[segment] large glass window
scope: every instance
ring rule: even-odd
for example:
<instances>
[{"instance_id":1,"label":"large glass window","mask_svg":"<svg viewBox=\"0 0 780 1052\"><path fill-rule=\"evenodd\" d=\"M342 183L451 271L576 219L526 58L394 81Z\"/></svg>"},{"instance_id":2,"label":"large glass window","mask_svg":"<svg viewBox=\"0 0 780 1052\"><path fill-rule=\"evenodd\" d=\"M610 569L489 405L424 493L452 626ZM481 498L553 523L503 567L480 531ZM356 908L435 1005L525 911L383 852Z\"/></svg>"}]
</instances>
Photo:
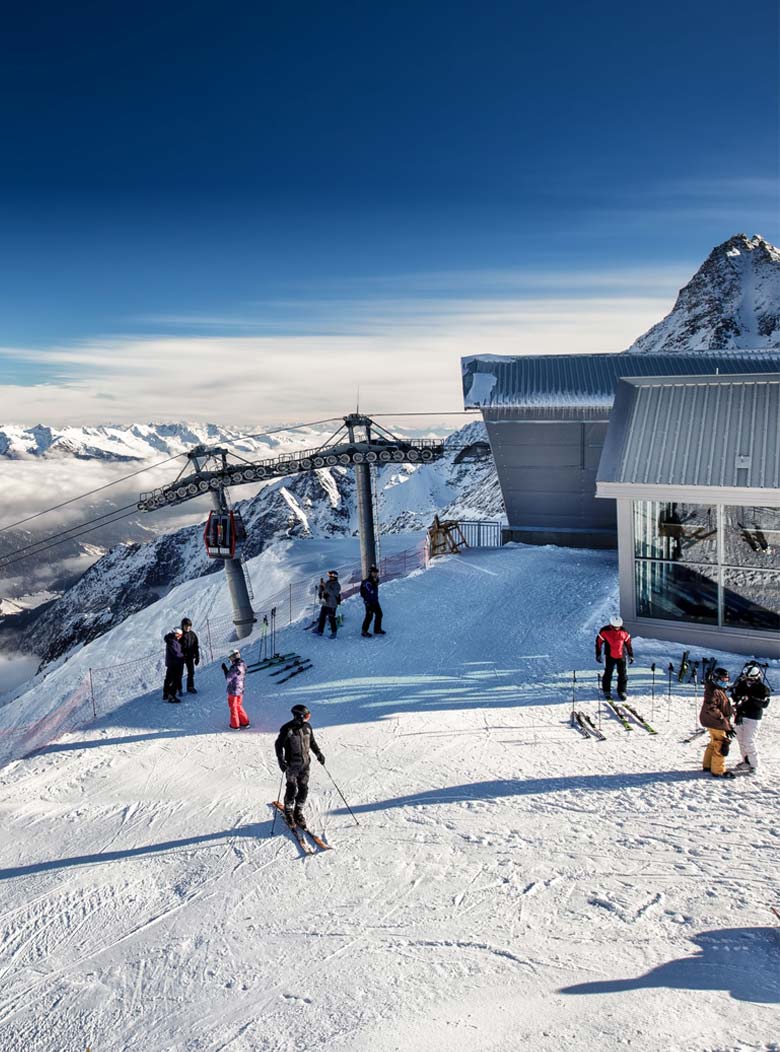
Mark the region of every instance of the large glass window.
<instances>
[{"instance_id":1,"label":"large glass window","mask_svg":"<svg viewBox=\"0 0 780 1052\"><path fill-rule=\"evenodd\" d=\"M654 501L636 501L634 505L634 532L635 554L637 558L659 559L676 562L713 564L717 562L717 507L710 506Z\"/></svg>"},{"instance_id":2,"label":"large glass window","mask_svg":"<svg viewBox=\"0 0 780 1052\"><path fill-rule=\"evenodd\" d=\"M637 560L636 565L636 584L637 616L711 624L718 624L718 591L717 568L704 566L696 567L652 560Z\"/></svg>"},{"instance_id":3,"label":"large glass window","mask_svg":"<svg viewBox=\"0 0 780 1052\"><path fill-rule=\"evenodd\" d=\"M780 631L780 508L700 505L652 501L636 501L633 506L634 552L637 616L709 624L764 631Z\"/></svg>"}]
</instances>

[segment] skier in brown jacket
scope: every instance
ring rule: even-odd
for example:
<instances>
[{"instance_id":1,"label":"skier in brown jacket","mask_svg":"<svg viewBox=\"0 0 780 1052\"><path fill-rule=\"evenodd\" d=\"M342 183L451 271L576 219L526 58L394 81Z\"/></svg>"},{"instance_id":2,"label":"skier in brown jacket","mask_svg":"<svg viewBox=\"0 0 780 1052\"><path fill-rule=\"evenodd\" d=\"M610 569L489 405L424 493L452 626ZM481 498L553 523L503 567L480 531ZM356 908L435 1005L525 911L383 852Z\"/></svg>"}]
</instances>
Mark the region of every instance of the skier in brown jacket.
<instances>
[{"instance_id":1,"label":"skier in brown jacket","mask_svg":"<svg viewBox=\"0 0 780 1052\"><path fill-rule=\"evenodd\" d=\"M710 772L713 777L734 778L733 773L725 769L725 758L728 754L730 741L735 732L732 724L733 708L727 692L729 681L728 670L718 666L706 681L704 687L704 695L699 717L701 725L709 731L710 739L703 758L703 769Z\"/></svg>"}]
</instances>

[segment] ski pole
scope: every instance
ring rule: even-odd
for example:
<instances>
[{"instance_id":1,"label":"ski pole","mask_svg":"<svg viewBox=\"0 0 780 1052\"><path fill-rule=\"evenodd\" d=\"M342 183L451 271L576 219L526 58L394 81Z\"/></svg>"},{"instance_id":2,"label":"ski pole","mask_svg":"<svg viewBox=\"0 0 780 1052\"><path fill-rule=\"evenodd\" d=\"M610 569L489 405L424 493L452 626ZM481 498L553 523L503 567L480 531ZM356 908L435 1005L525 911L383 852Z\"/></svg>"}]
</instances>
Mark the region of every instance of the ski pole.
<instances>
[{"instance_id":1,"label":"ski pole","mask_svg":"<svg viewBox=\"0 0 780 1052\"><path fill-rule=\"evenodd\" d=\"M330 772L324 764L322 764L332 782L334 786L337 790L349 812L355 821L358 825L360 824L357 819L349 805L343 795L339 787L333 778Z\"/></svg>"},{"instance_id":2,"label":"ski pole","mask_svg":"<svg viewBox=\"0 0 780 1052\"><path fill-rule=\"evenodd\" d=\"M272 827L269 836L274 836L275 824L278 813L278 808L274 807L274 813L272 823ZM284 779L284 772L282 772L277 798L280 799L282 794L282 787Z\"/></svg>"},{"instance_id":3,"label":"ski pole","mask_svg":"<svg viewBox=\"0 0 780 1052\"><path fill-rule=\"evenodd\" d=\"M574 716L575 704L576 678L576 670L573 670L572 679L572 717Z\"/></svg>"},{"instance_id":4,"label":"ski pole","mask_svg":"<svg viewBox=\"0 0 780 1052\"><path fill-rule=\"evenodd\" d=\"M668 667L668 696L667 721L670 721L671 699L671 689L672 677L674 670L674 665L670 660Z\"/></svg>"},{"instance_id":5,"label":"ski pole","mask_svg":"<svg viewBox=\"0 0 780 1052\"><path fill-rule=\"evenodd\" d=\"M655 686L656 665L654 661L651 665L652 680L651 687L651 719L654 719Z\"/></svg>"}]
</instances>

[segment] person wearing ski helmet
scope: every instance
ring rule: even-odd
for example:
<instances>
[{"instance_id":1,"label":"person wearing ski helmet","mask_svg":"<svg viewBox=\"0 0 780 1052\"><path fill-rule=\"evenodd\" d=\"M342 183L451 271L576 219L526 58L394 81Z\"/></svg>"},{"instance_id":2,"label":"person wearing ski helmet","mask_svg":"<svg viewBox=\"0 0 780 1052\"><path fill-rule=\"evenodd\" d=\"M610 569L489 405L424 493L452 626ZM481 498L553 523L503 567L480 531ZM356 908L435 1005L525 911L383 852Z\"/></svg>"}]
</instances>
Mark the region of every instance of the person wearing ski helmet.
<instances>
[{"instance_id":1,"label":"person wearing ski helmet","mask_svg":"<svg viewBox=\"0 0 780 1052\"><path fill-rule=\"evenodd\" d=\"M724 667L717 667L705 681L703 699L699 716L700 724L708 730L710 739L703 757L703 769L715 777L734 778L733 773L725 769L725 759L729 751L730 740L735 735L732 723L733 709L728 695L729 673Z\"/></svg>"},{"instance_id":2,"label":"person wearing ski helmet","mask_svg":"<svg viewBox=\"0 0 780 1052\"><path fill-rule=\"evenodd\" d=\"M758 767L758 753L756 741L762 715L769 703L771 691L764 679L762 668L756 661L747 662L731 689L731 694L736 707L735 728L741 759L732 769L737 773L754 774Z\"/></svg>"},{"instance_id":3,"label":"person wearing ski helmet","mask_svg":"<svg viewBox=\"0 0 780 1052\"><path fill-rule=\"evenodd\" d=\"M309 721L311 712L304 704L296 704L291 710L293 718L281 727L275 743L275 750L280 770L286 775L286 788L284 796L284 816L289 825L307 828L302 809L308 795L311 755L312 751L321 764L325 764L325 757L319 748Z\"/></svg>"},{"instance_id":4,"label":"person wearing ski helmet","mask_svg":"<svg viewBox=\"0 0 780 1052\"><path fill-rule=\"evenodd\" d=\"M200 658L199 643L197 635L192 628L192 621L186 617L181 620L182 633L181 644L184 662L187 672L187 678L186 689L188 693L197 693L194 681L194 668L199 664Z\"/></svg>"},{"instance_id":5,"label":"person wearing ski helmet","mask_svg":"<svg viewBox=\"0 0 780 1052\"><path fill-rule=\"evenodd\" d=\"M222 663L221 667L226 679L227 699L230 716L229 725L231 729L242 729L250 726L249 719L243 707L243 698L247 668L238 648L234 648L229 655L230 667Z\"/></svg>"},{"instance_id":6,"label":"person wearing ski helmet","mask_svg":"<svg viewBox=\"0 0 780 1052\"><path fill-rule=\"evenodd\" d=\"M605 698L611 699L611 689L613 670L617 670L617 684L618 696L622 702L626 700L627 680L627 662L633 665L634 657L631 636L623 627L622 617L615 615L600 629L595 639L595 660L601 664L603 650L604 670L601 680L601 686Z\"/></svg>"},{"instance_id":7,"label":"person wearing ski helmet","mask_svg":"<svg viewBox=\"0 0 780 1052\"><path fill-rule=\"evenodd\" d=\"M330 637L335 639L337 632L336 610L341 601L341 590L337 570L329 570L328 579L320 583L319 594L321 608L315 633L319 635L323 635L325 623L327 618L331 630Z\"/></svg>"},{"instance_id":8,"label":"person wearing ski helmet","mask_svg":"<svg viewBox=\"0 0 780 1052\"><path fill-rule=\"evenodd\" d=\"M184 658L181 645L182 629L177 627L169 631L164 637L166 649L165 654L165 666L166 670L163 691L163 700L170 702L179 702L182 689L182 679L184 664Z\"/></svg>"},{"instance_id":9,"label":"person wearing ski helmet","mask_svg":"<svg viewBox=\"0 0 780 1052\"><path fill-rule=\"evenodd\" d=\"M373 635L382 635L386 634L382 627L382 619L383 613L379 601L379 569L375 566L371 566L367 577L361 582L360 593L365 605L365 616L362 624L361 635L366 638L371 636L370 629L373 618Z\"/></svg>"}]
</instances>

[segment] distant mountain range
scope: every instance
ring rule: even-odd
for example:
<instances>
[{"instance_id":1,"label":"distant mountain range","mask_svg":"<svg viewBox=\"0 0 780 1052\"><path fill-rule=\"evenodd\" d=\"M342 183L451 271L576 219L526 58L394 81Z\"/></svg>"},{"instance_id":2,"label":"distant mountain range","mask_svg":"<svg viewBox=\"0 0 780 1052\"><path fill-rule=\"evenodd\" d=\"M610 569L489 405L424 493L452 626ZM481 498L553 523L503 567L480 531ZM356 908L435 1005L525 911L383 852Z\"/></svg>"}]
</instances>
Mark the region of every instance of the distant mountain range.
<instances>
[{"instance_id":1,"label":"distant mountain range","mask_svg":"<svg viewBox=\"0 0 780 1052\"><path fill-rule=\"evenodd\" d=\"M687 285L680 291L673 310L628 348L628 353L672 353L721 350L764 350L780 348L780 251L762 237L738 234L714 249Z\"/></svg>"}]
</instances>

